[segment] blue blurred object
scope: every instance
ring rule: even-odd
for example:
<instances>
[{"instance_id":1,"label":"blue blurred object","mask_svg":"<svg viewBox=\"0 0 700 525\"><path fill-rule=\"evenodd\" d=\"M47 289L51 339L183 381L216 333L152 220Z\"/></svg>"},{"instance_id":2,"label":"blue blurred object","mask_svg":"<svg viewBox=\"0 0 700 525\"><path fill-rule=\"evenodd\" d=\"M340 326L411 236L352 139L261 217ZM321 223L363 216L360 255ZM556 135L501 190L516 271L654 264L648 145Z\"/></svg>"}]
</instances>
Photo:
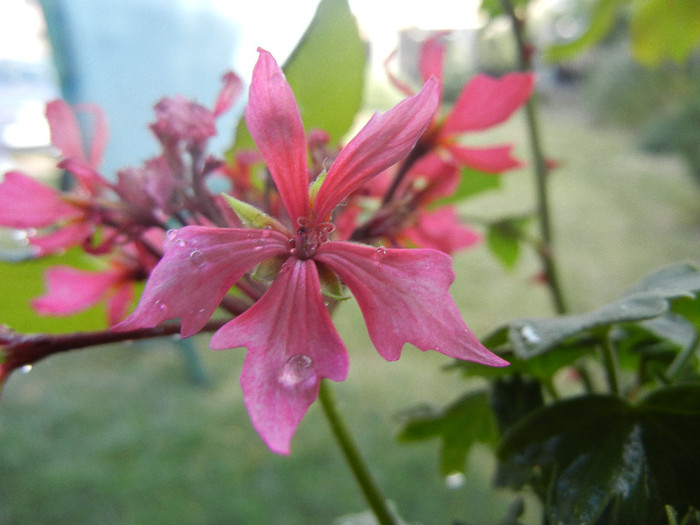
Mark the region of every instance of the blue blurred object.
<instances>
[{"instance_id":1,"label":"blue blurred object","mask_svg":"<svg viewBox=\"0 0 700 525\"><path fill-rule=\"evenodd\" d=\"M233 55L237 40L234 22L221 14L210 1L158 0L41 0L64 98L70 103L91 102L99 104L107 113L110 123L110 137L102 172L109 177L118 169L127 165L135 165L159 152L146 125L153 120L152 106L163 97L180 94L198 101L208 107L212 107L220 88L222 74L232 68ZM230 122L219 121L224 147L232 141L233 117L229 116Z\"/></svg>"}]
</instances>

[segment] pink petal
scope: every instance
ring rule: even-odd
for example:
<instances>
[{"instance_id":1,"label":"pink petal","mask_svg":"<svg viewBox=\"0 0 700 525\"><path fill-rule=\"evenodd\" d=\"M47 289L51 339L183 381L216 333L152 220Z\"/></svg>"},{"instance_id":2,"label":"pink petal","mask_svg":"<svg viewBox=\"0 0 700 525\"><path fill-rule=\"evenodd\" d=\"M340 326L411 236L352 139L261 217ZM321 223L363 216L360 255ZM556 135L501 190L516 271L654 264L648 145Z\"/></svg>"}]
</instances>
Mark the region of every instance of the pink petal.
<instances>
[{"instance_id":1,"label":"pink petal","mask_svg":"<svg viewBox=\"0 0 700 525\"><path fill-rule=\"evenodd\" d=\"M76 158L69 158L60 162L57 166L72 174L83 188L91 194L96 194L100 189L110 185L93 166L90 162Z\"/></svg>"},{"instance_id":2,"label":"pink petal","mask_svg":"<svg viewBox=\"0 0 700 525\"><path fill-rule=\"evenodd\" d=\"M109 129L107 121L107 116L99 105L87 103L82 103L76 106L76 110L88 113L92 116L92 128L88 134L90 138L90 152L88 161L92 167L97 168L101 165L107 145L109 137Z\"/></svg>"},{"instance_id":3,"label":"pink petal","mask_svg":"<svg viewBox=\"0 0 700 525\"><path fill-rule=\"evenodd\" d=\"M321 378L328 378L338 381L344 380L348 370L348 360L345 347L334 327L321 295L317 270L313 261L289 258L265 295L248 310L221 328L211 339L211 348L218 349L246 346L248 350L241 377L241 383L247 408L254 426L270 449L281 454L289 454L291 437L308 408L317 397Z\"/></svg>"},{"instance_id":4,"label":"pink petal","mask_svg":"<svg viewBox=\"0 0 700 525\"><path fill-rule=\"evenodd\" d=\"M525 103L532 93L534 82L534 75L530 73L510 73L498 79L481 74L477 75L467 84L458 97L452 111L444 123L441 132L441 136L445 137L469 131L482 130L503 122L511 116L519 107Z\"/></svg>"},{"instance_id":5,"label":"pink petal","mask_svg":"<svg viewBox=\"0 0 700 525\"><path fill-rule=\"evenodd\" d=\"M64 158L77 158L83 160L87 160L84 149L80 127L77 119L71 107L64 101L59 99L49 102L46 107L46 115L50 128L52 144L61 151Z\"/></svg>"},{"instance_id":6,"label":"pink petal","mask_svg":"<svg viewBox=\"0 0 700 525\"><path fill-rule=\"evenodd\" d=\"M315 259L328 265L349 286L361 309L371 338L379 353L387 360L399 359L404 343L411 343L423 351L432 349L454 358L472 361L492 366L504 366L508 363L484 348L465 324L448 290L454 279L450 257L440 251L425 249L387 249L340 241L325 244L319 247Z\"/></svg>"},{"instance_id":7,"label":"pink petal","mask_svg":"<svg viewBox=\"0 0 700 525\"><path fill-rule=\"evenodd\" d=\"M451 196L457 190L460 175L458 167L453 163L443 160L438 154L432 153L428 153L419 159L412 167L407 178L409 181L413 181L417 178L427 178L427 185L425 189L421 190L421 203L428 203L443 197Z\"/></svg>"},{"instance_id":8,"label":"pink petal","mask_svg":"<svg viewBox=\"0 0 700 525\"><path fill-rule=\"evenodd\" d=\"M155 326L168 319L180 318L182 324L181 333L183 337L191 336L204 326L230 288L248 271L262 261L288 251L287 236L275 231L219 228L191 226L168 233L164 256L152 271L135 312L113 329L122 331Z\"/></svg>"},{"instance_id":9,"label":"pink petal","mask_svg":"<svg viewBox=\"0 0 700 525\"><path fill-rule=\"evenodd\" d=\"M59 266L51 268L46 272L45 277L47 288L46 294L32 301L32 306L38 313L46 315L70 315L84 310L100 302L105 295L118 283L125 277L122 271L91 272L79 270L68 267Z\"/></svg>"},{"instance_id":10,"label":"pink petal","mask_svg":"<svg viewBox=\"0 0 700 525\"><path fill-rule=\"evenodd\" d=\"M305 133L294 95L283 73L270 53L259 48L260 55L254 69L249 94L249 102L245 109L245 119L252 137L258 147L276 185L289 215L292 220L308 215L308 195L309 179L307 171L307 158Z\"/></svg>"},{"instance_id":11,"label":"pink petal","mask_svg":"<svg viewBox=\"0 0 700 525\"><path fill-rule=\"evenodd\" d=\"M451 206L440 208L436 211L420 214L418 225L414 227L404 229L403 235L415 245L422 248L431 248L439 250L449 255L461 249L470 247L480 242L481 238L480 234L460 223L456 216L456 209Z\"/></svg>"},{"instance_id":12,"label":"pink petal","mask_svg":"<svg viewBox=\"0 0 700 525\"><path fill-rule=\"evenodd\" d=\"M396 163L409 153L432 119L438 106L440 86L438 81L433 78L426 83L421 91L415 96L405 99L384 114L376 113L364 127L337 156L319 190L313 206L316 217L324 220L342 200L377 174Z\"/></svg>"},{"instance_id":13,"label":"pink petal","mask_svg":"<svg viewBox=\"0 0 700 525\"><path fill-rule=\"evenodd\" d=\"M60 221L78 218L82 216L82 212L62 200L58 191L37 181L31 177L19 172L8 172L0 186L0 225L15 228L38 228L52 225Z\"/></svg>"},{"instance_id":14,"label":"pink petal","mask_svg":"<svg viewBox=\"0 0 700 525\"><path fill-rule=\"evenodd\" d=\"M442 38L449 32L442 31L427 40L422 44L419 64L419 68L424 82L428 80L431 76L441 80L443 79L443 65L445 53L445 45Z\"/></svg>"},{"instance_id":15,"label":"pink petal","mask_svg":"<svg viewBox=\"0 0 700 525\"><path fill-rule=\"evenodd\" d=\"M217 117L229 109L240 95L243 88L243 84L240 78L233 72L228 72L223 77L224 84L217 99L213 112L214 116Z\"/></svg>"},{"instance_id":16,"label":"pink petal","mask_svg":"<svg viewBox=\"0 0 700 525\"><path fill-rule=\"evenodd\" d=\"M410 97L415 94L415 90L411 88L408 84L399 79L396 75L394 75L389 66L391 61L396 55L398 50L396 48L385 60L383 64L385 71L390 82L395 88L406 96Z\"/></svg>"},{"instance_id":17,"label":"pink petal","mask_svg":"<svg viewBox=\"0 0 700 525\"><path fill-rule=\"evenodd\" d=\"M112 296L108 297L107 302L107 314L109 326L114 326L125 318L128 312L129 307L132 301L134 289L133 281L126 281L120 284L122 285L116 287Z\"/></svg>"},{"instance_id":18,"label":"pink petal","mask_svg":"<svg viewBox=\"0 0 700 525\"><path fill-rule=\"evenodd\" d=\"M512 169L522 167L523 163L511 154L513 146L509 145L487 148L466 148L450 143L447 147L455 160L460 164L483 171L491 173L500 173Z\"/></svg>"},{"instance_id":19,"label":"pink petal","mask_svg":"<svg viewBox=\"0 0 700 525\"><path fill-rule=\"evenodd\" d=\"M91 236L94 230L94 226L86 222L78 222L67 226L63 226L49 234L31 236L28 240L33 246L37 248L37 256L44 256L60 252L82 243Z\"/></svg>"}]
</instances>

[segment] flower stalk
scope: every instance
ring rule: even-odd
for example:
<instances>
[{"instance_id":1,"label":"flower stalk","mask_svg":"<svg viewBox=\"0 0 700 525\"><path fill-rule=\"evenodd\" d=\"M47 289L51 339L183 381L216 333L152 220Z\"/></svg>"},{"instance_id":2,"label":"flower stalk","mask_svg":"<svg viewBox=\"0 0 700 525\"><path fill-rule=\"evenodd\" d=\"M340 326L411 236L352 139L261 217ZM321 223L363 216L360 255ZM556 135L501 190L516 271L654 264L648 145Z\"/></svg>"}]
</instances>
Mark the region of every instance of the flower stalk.
<instances>
[{"instance_id":1,"label":"flower stalk","mask_svg":"<svg viewBox=\"0 0 700 525\"><path fill-rule=\"evenodd\" d=\"M535 106L534 93L524 105L529 143L534 169L539 227L542 240L542 245L538 252L546 278L546 284L551 295L555 310L559 314L565 314L568 310L561 286L556 262L552 249L553 240L548 190L548 169L543 151L540 131ZM517 44L518 56L518 67L520 71L527 72L532 70L531 63L532 48L526 43L523 31L523 23L514 10L511 0L501 0L503 8L511 20L512 29Z\"/></svg>"},{"instance_id":2,"label":"flower stalk","mask_svg":"<svg viewBox=\"0 0 700 525\"><path fill-rule=\"evenodd\" d=\"M361 455L359 450L339 409L336 397L328 380L322 380L319 392L319 398L324 414L330 425L334 436L367 502L381 525L397 525L397 522L387 506L385 498L371 475L367 466Z\"/></svg>"}]
</instances>

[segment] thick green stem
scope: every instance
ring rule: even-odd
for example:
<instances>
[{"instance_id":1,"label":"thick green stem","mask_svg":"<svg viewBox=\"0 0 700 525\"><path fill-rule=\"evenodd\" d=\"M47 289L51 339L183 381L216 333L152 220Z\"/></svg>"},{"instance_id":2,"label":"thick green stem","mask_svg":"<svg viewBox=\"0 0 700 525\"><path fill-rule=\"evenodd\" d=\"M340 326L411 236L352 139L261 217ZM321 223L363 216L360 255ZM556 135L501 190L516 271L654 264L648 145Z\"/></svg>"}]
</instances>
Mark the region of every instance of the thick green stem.
<instances>
[{"instance_id":1,"label":"thick green stem","mask_svg":"<svg viewBox=\"0 0 700 525\"><path fill-rule=\"evenodd\" d=\"M531 155L533 161L536 185L537 207L542 245L538 251L546 278L546 283L551 294L555 309L558 314L567 313L567 308L560 283L555 259L552 250L552 231L549 206L547 179L548 170L544 156L533 96L528 101L525 107L525 111ZM519 68L523 72L531 70L531 50L525 40L522 28L522 23L515 12L511 0L501 0L504 9L511 19L511 24L518 48Z\"/></svg>"},{"instance_id":2,"label":"thick green stem","mask_svg":"<svg viewBox=\"0 0 700 525\"><path fill-rule=\"evenodd\" d=\"M319 398L325 415L330 424L334 435L370 507L381 525L397 525L397 521L387 507L385 499L372 477L365 463L360 454L359 450L350 433L347 425L340 413L335 395L327 380L323 380L320 387Z\"/></svg>"}]
</instances>

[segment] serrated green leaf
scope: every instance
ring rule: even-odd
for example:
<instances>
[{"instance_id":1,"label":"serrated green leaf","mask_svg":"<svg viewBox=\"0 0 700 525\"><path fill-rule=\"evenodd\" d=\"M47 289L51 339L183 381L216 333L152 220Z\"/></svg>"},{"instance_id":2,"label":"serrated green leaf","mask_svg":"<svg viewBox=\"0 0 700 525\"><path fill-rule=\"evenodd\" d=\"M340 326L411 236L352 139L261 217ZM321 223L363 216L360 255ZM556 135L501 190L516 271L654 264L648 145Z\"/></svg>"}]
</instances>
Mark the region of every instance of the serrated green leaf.
<instances>
[{"instance_id":1,"label":"serrated green leaf","mask_svg":"<svg viewBox=\"0 0 700 525\"><path fill-rule=\"evenodd\" d=\"M588 28L580 37L573 41L562 44L554 45L547 49L545 55L547 60L556 62L564 60L572 57L578 53L587 49L600 42L610 31L616 22L621 10L629 0L598 0L591 10L590 22Z\"/></svg>"},{"instance_id":2,"label":"serrated green leaf","mask_svg":"<svg viewBox=\"0 0 700 525\"><path fill-rule=\"evenodd\" d=\"M271 228L282 233L287 233L286 229L281 223L271 216L261 210L250 204L235 198L225 193L221 193L223 197L245 227L256 229Z\"/></svg>"},{"instance_id":3,"label":"serrated green leaf","mask_svg":"<svg viewBox=\"0 0 700 525\"><path fill-rule=\"evenodd\" d=\"M366 61L366 51L365 44L360 37L356 21L349 8L347 0L322 0L311 23L299 43L282 68L295 95L306 131L317 127L329 133L331 143L338 143L352 126L356 114L361 107ZM236 150L254 148L254 144L242 118L237 127L234 146L227 153L228 157Z\"/></svg>"},{"instance_id":4,"label":"serrated green leaf","mask_svg":"<svg viewBox=\"0 0 700 525\"><path fill-rule=\"evenodd\" d=\"M419 412L415 412L409 417L398 437L400 441L409 442L426 440L437 436L442 442L441 457L441 472L446 475L465 471L466 456L476 442L495 444L497 437L497 432L493 415L490 409L489 395L485 392L468 393L455 402L443 409L426 409Z\"/></svg>"},{"instance_id":5,"label":"serrated green leaf","mask_svg":"<svg viewBox=\"0 0 700 525\"><path fill-rule=\"evenodd\" d=\"M664 504L670 504L682 510L700 504L700 451L696 442L700 426L700 385L685 385L659 390L634 407L616 397L595 395L561 401L536 410L524 418L504 436L498 451L499 458L507 465L531 469L532 473L543 473L548 485L549 499L546 512L549 523L631 524L640 525L664 523Z\"/></svg>"},{"instance_id":6,"label":"serrated green leaf","mask_svg":"<svg viewBox=\"0 0 700 525\"><path fill-rule=\"evenodd\" d=\"M659 316L669 311L671 300L692 297L700 290L700 271L691 265L678 265L655 272L646 277L626 292L621 299L588 313L543 319L527 319L515 321L509 324L509 338L518 357L526 359L547 351L573 337L583 335L597 329L604 329L614 324L643 321Z\"/></svg>"},{"instance_id":7,"label":"serrated green leaf","mask_svg":"<svg viewBox=\"0 0 700 525\"><path fill-rule=\"evenodd\" d=\"M632 41L632 49L634 57L643 64L655 65L669 59L681 64L700 43L700 3L696 0L638 0L632 4L636 8L631 19L630 30Z\"/></svg>"}]
</instances>

